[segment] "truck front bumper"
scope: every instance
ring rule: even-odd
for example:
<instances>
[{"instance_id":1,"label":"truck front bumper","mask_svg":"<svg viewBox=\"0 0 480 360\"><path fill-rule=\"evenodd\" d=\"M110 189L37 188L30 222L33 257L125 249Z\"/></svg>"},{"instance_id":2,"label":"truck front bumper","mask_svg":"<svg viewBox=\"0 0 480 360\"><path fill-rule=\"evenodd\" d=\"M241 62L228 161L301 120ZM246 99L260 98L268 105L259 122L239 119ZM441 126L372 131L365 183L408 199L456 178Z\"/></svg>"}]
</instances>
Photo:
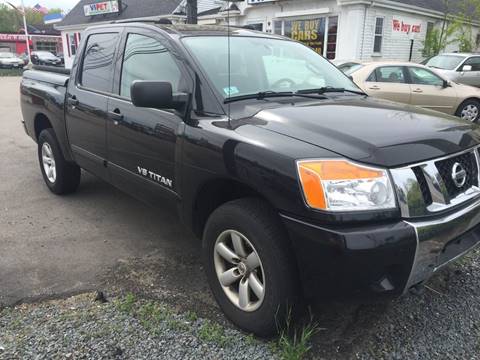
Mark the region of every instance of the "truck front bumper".
<instances>
[{"instance_id":1,"label":"truck front bumper","mask_svg":"<svg viewBox=\"0 0 480 360\"><path fill-rule=\"evenodd\" d=\"M306 296L327 296L333 293L350 293L368 290L394 295L399 295L407 291L412 287L425 281L443 266L468 252L480 243L480 198L452 213L434 219L411 221L404 220L376 224L354 225L349 227L321 226L306 222L287 215L281 215L291 237L304 290Z\"/></svg>"}]
</instances>

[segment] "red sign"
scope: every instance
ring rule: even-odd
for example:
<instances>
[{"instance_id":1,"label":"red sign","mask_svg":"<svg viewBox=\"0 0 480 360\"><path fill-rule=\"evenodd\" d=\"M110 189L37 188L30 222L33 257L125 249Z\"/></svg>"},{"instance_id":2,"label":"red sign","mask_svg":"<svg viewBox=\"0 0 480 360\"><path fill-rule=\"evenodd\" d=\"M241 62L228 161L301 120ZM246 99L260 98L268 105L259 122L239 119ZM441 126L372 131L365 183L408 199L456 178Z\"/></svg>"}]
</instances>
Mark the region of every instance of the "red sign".
<instances>
[{"instance_id":1,"label":"red sign","mask_svg":"<svg viewBox=\"0 0 480 360\"><path fill-rule=\"evenodd\" d=\"M407 19L403 20L393 19L392 23L392 27L393 33L401 34L420 33L421 31L421 23L415 22L415 20L411 20Z\"/></svg>"},{"instance_id":2,"label":"red sign","mask_svg":"<svg viewBox=\"0 0 480 360\"><path fill-rule=\"evenodd\" d=\"M19 41L26 41L26 36L21 34L5 34L0 33L0 41L14 42Z\"/></svg>"}]
</instances>

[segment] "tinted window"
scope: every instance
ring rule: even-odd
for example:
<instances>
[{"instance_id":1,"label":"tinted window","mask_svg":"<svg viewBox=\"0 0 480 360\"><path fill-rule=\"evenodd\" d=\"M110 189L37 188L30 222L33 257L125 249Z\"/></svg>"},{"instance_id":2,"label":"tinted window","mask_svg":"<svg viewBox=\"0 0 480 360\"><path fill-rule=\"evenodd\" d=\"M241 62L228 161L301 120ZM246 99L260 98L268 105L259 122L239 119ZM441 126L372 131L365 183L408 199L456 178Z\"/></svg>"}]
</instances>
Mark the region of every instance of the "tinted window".
<instances>
[{"instance_id":1,"label":"tinted window","mask_svg":"<svg viewBox=\"0 0 480 360\"><path fill-rule=\"evenodd\" d=\"M130 86L134 80L150 80L167 81L171 83L174 92L178 91L181 79L181 73L170 52L157 40L146 36L131 33L128 37L124 55L122 70L120 95L125 97L130 98Z\"/></svg>"},{"instance_id":2,"label":"tinted window","mask_svg":"<svg viewBox=\"0 0 480 360\"><path fill-rule=\"evenodd\" d=\"M396 83L404 83L406 82L404 77L403 68L400 66L390 66L386 67L381 67L376 69L375 72L376 80L377 82Z\"/></svg>"},{"instance_id":3,"label":"tinted window","mask_svg":"<svg viewBox=\"0 0 480 360\"><path fill-rule=\"evenodd\" d=\"M409 70L410 76L413 84L428 85L439 86L443 86L443 80L439 77L431 72L431 71L421 68L414 67L410 67Z\"/></svg>"},{"instance_id":4,"label":"tinted window","mask_svg":"<svg viewBox=\"0 0 480 360\"><path fill-rule=\"evenodd\" d=\"M91 89L104 92L110 92L112 87L113 63L114 55L119 34L115 33L105 33L103 34L98 34L90 35L87 42L83 63L81 82L82 86Z\"/></svg>"},{"instance_id":5,"label":"tinted window","mask_svg":"<svg viewBox=\"0 0 480 360\"><path fill-rule=\"evenodd\" d=\"M468 59L467 59L463 65L468 65L472 66L472 71L480 71L480 57L472 57Z\"/></svg>"}]
</instances>

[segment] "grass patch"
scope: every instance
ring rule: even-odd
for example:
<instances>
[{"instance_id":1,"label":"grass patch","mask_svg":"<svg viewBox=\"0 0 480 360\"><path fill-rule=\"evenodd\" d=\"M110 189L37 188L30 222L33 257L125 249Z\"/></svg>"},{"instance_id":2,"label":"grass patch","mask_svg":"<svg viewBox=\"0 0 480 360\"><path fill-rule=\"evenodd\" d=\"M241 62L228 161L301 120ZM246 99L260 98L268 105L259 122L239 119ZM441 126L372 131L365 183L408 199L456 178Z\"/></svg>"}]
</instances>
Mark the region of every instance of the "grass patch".
<instances>
[{"instance_id":1,"label":"grass patch","mask_svg":"<svg viewBox=\"0 0 480 360\"><path fill-rule=\"evenodd\" d=\"M198 315L195 313L197 312L191 311L190 310L186 312L185 316L188 321L193 322L197 321L198 319Z\"/></svg>"},{"instance_id":2,"label":"grass patch","mask_svg":"<svg viewBox=\"0 0 480 360\"><path fill-rule=\"evenodd\" d=\"M0 77L7 77L22 76L22 75L24 71L23 69L1 69L0 67Z\"/></svg>"},{"instance_id":3,"label":"grass patch","mask_svg":"<svg viewBox=\"0 0 480 360\"><path fill-rule=\"evenodd\" d=\"M318 330L317 324L313 322L311 317L310 322L300 327L292 326L291 311L289 311L287 317L285 327L280 332L279 338L276 343L273 343L273 350L279 355L282 360L297 360L304 359L307 354L311 349L311 340L312 338Z\"/></svg>"},{"instance_id":4,"label":"grass patch","mask_svg":"<svg viewBox=\"0 0 480 360\"><path fill-rule=\"evenodd\" d=\"M227 342L228 338L225 333L224 328L219 324L206 320L204 324L199 328L198 335L200 339L206 342L213 342L223 347Z\"/></svg>"},{"instance_id":5,"label":"grass patch","mask_svg":"<svg viewBox=\"0 0 480 360\"><path fill-rule=\"evenodd\" d=\"M118 300L116 303L117 308L122 312L127 313L132 313L136 302L137 300L134 294L132 293L128 293L125 297L125 298Z\"/></svg>"}]
</instances>

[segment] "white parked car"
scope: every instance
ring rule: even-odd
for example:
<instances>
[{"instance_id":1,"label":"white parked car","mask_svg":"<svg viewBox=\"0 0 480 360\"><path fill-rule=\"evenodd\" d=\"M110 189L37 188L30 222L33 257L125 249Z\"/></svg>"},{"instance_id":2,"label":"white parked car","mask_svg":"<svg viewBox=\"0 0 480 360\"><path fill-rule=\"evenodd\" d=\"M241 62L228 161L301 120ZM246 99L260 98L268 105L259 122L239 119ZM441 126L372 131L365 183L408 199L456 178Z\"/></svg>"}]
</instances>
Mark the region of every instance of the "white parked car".
<instances>
[{"instance_id":1,"label":"white parked car","mask_svg":"<svg viewBox=\"0 0 480 360\"><path fill-rule=\"evenodd\" d=\"M9 52L0 52L0 68L23 68L24 64L24 62L21 58L14 54Z\"/></svg>"}]
</instances>

